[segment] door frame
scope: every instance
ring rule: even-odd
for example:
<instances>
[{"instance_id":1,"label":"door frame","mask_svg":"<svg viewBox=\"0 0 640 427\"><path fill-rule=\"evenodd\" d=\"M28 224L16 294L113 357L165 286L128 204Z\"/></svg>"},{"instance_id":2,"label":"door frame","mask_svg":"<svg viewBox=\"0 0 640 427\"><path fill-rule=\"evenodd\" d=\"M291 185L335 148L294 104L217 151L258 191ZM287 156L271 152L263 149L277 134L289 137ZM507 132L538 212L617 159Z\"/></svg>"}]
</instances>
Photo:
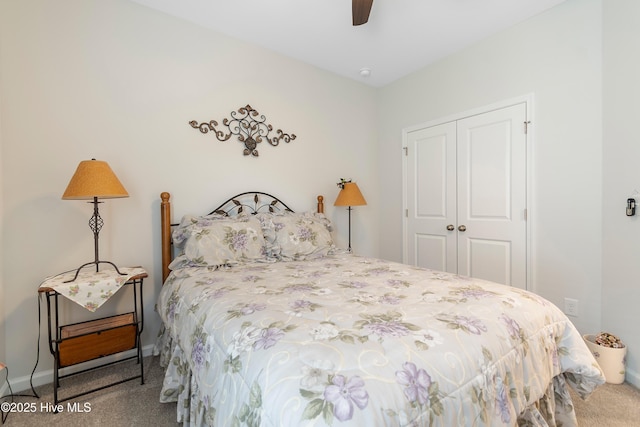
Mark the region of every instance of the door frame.
<instances>
[{"instance_id":1,"label":"door frame","mask_svg":"<svg viewBox=\"0 0 640 427\"><path fill-rule=\"evenodd\" d=\"M405 154L408 147L408 133L449 122L454 121L523 103L526 105L526 120L528 124L526 135L526 210L527 214L526 227L526 252L525 256L526 270L526 289L530 290L534 282L532 264L533 243L532 239L533 199L533 179L532 175L534 160L533 151L535 126L534 115L534 94L530 93L461 112L419 124L403 128L402 133L402 149ZM402 175L402 228L403 232L402 241L402 255L403 263L408 263L407 212L408 207L407 194L408 164L408 156L403 154Z\"/></svg>"}]
</instances>

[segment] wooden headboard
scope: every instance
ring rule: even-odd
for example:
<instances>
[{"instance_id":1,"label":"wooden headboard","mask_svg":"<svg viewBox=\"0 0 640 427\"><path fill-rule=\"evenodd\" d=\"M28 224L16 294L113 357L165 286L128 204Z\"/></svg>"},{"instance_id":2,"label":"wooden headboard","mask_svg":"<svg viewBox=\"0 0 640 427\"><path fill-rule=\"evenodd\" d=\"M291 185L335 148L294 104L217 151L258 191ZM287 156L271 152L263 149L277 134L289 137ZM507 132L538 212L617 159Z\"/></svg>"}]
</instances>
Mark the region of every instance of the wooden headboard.
<instances>
[{"instance_id":1,"label":"wooden headboard","mask_svg":"<svg viewBox=\"0 0 640 427\"><path fill-rule=\"evenodd\" d=\"M214 213L233 217L242 213L249 213L254 214L260 212L289 211L293 212L289 207L278 198L267 193L253 191L255 192L245 192L230 198L208 214ZM161 245L162 267L162 281L164 282L170 273L169 266L173 258L172 243L172 227L179 224L173 223L171 217L171 210L170 193L166 192L162 192L160 196L161 200L160 211L161 209ZM324 213L323 195L317 197L317 213Z\"/></svg>"}]
</instances>

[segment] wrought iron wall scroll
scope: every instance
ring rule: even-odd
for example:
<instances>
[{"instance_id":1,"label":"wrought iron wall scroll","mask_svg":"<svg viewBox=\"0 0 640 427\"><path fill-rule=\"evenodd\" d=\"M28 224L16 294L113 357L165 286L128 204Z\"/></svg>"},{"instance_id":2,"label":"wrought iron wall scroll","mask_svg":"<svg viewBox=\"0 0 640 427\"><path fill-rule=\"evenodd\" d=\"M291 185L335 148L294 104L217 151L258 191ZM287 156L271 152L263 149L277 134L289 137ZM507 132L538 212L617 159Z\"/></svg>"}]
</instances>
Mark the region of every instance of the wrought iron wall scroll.
<instances>
[{"instance_id":1,"label":"wrought iron wall scroll","mask_svg":"<svg viewBox=\"0 0 640 427\"><path fill-rule=\"evenodd\" d=\"M244 143L243 155L259 156L257 145L265 139L271 146L277 146L282 141L288 143L296 138L296 134L289 134L284 132L280 129L276 130L276 135L270 137L269 135L273 129L271 124L266 123L266 117L260 114L248 104L246 107L242 107L237 110L230 113L232 119L226 118L223 119L222 126L226 128L228 132L218 129L218 122L214 120L200 124L196 121L190 121L189 124L194 128L199 129L201 133L205 134L209 132L213 132L219 141L226 141L233 135L237 135L239 141Z\"/></svg>"}]
</instances>

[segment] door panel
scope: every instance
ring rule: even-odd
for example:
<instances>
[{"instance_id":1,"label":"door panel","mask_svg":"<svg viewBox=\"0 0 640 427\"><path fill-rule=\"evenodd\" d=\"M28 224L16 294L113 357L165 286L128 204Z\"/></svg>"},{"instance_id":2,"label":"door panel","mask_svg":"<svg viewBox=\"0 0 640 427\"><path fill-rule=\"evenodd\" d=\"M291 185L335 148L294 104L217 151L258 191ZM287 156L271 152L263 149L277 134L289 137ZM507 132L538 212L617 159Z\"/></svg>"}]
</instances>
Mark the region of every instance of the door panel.
<instances>
[{"instance_id":1,"label":"door panel","mask_svg":"<svg viewBox=\"0 0 640 427\"><path fill-rule=\"evenodd\" d=\"M428 234L415 234L415 257L418 261L420 266L423 267L441 271L447 271L447 250L448 246L447 241L447 236Z\"/></svg>"},{"instance_id":2,"label":"door panel","mask_svg":"<svg viewBox=\"0 0 640 427\"><path fill-rule=\"evenodd\" d=\"M511 269L512 260L511 251L511 242L483 239L464 239L467 246L466 252L468 256L469 263L466 267L469 276L506 284L512 284Z\"/></svg>"},{"instance_id":3,"label":"door panel","mask_svg":"<svg viewBox=\"0 0 640 427\"><path fill-rule=\"evenodd\" d=\"M465 129L466 120L458 124L466 134L461 135L465 138L459 147L459 164L468 172L468 196L469 210L468 214L470 218L503 220L510 218L510 193L509 189L511 165L510 160L510 141L509 122L498 122Z\"/></svg>"},{"instance_id":4,"label":"door panel","mask_svg":"<svg viewBox=\"0 0 640 427\"><path fill-rule=\"evenodd\" d=\"M407 197L407 216L411 219L408 223L408 256L411 264L427 268L454 272L457 270L456 247L457 243L455 233L447 230L447 225L456 223L455 155L456 144L455 139L456 127L455 122L452 122L414 132L408 133L408 168Z\"/></svg>"},{"instance_id":5,"label":"door panel","mask_svg":"<svg viewBox=\"0 0 640 427\"><path fill-rule=\"evenodd\" d=\"M526 223L524 215L526 204L526 135L523 128L526 117L526 105L523 103L457 121L457 155L458 223L467 229L463 232L458 231L458 273L525 288L526 284Z\"/></svg>"}]
</instances>

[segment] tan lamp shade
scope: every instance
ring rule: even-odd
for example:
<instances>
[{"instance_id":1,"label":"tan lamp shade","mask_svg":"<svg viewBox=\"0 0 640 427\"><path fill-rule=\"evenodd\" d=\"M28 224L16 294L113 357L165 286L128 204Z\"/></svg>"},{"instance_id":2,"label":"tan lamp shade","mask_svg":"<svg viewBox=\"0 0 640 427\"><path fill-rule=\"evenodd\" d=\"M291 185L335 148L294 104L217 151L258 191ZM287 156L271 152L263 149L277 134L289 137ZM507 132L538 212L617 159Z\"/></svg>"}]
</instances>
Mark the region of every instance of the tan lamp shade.
<instances>
[{"instance_id":1,"label":"tan lamp shade","mask_svg":"<svg viewBox=\"0 0 640 427\"><path fill-rule=\"evenodd\" d=\"M95 197L103 199L112 198L120 198L129 197L128 193L110 167L107 162L93 159L80 162L61 199L70 200L79 200L92 199Z\"/></svg>"},{"instance_id":2,"label":"tan lamp shade","mask_svg":"<svg viewBox=\"0 0 640 427\"><path fill-rule=\"evenodd\" d=\"M367 205L366 201L363 196L356 183L344 183L343 187L339 193L337 198L333 206L356 206Z\"/></svg>"}]
</instances>

